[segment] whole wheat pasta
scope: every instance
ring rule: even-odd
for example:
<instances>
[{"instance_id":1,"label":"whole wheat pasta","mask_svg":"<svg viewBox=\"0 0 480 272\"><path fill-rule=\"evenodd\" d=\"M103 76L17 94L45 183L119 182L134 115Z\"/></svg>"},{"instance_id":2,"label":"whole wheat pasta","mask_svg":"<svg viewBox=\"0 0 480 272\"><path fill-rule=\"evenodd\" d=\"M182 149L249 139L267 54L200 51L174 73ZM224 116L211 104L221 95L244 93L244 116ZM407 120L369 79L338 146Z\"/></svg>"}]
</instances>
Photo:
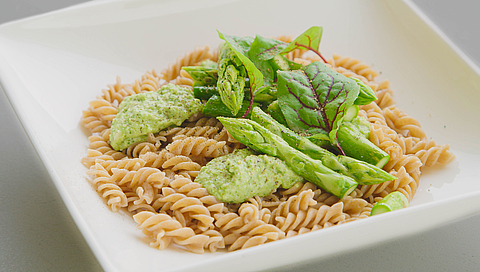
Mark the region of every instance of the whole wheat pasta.
<instances>
[{"instance_id":1,"label":"whole wheat pasta","mask_svg":"<svg viewBox=\"0 0 480 272\"><path fill-rule=\"evenodd\" d=\"M362 62L357 59L338 55L334 53L333 58L333 65L338 67L342 67L350 70L357 74L366 78L370 81L374 80L378 75L378 73L369 66Z\"/></svg>"},{"instance_id":2,"label":"whole wheat pasta","mask_svg":"<svg viewBox=\"0 0 480 272\"><path fill-rule=\"evenodd\" d=\"M210 139L203 137L188 137L183 135L179 135L174 137L172 143L168 144L165 148L169 151L177 155L192 156L196 157L200 156L206 158L215 158L224 155L228 154L228 150L223 147L227 146L225 141L218 141Z\"/></svg>"},{"instance_id":3,"label":"whole wheat pasta","mask_svg":"<svg viewBox=\"0 0 480 272\"><path fill-rule=\"evenodd\" d=\"M108 204L113 211L118 211L122 207L126 207L128 202L127 203L127 198L123 190L116 183L111 180L111 177L107 170L99 164L97 163L89 170L89 174L94 175L93 183L97 190L101 195L101 196L107 200L107 206Z\"/></svg>"},{"instance_id":4,"label":"whole wheat pasta","mask_svg":"<svg viewBox=\"0 0 480 272\"><path fill-rule=\"evenodd\" d=\"M119 104L128 96L140 93L155 91L169 82L192 88L193 81L189 74L183 71L181 67L196 65L205 60L218 61L218 50L206 46L197 48L181 57L159 73L154 70L149 71L132 83L123 83L118 76L116 82L103 89L84 112L80 122L92 133L86 153L81 162L87 169L93 187L113 212L123 209L131 213L140 230L151 239L150 246L163 250L172 244L194 253L214 252L218 250L238 250L342 224L369 217L372 206L391 192L399 191L412 200L419 185L422 168L450 162L455 158L448 145L438 145L426 136L418 121L401 110L395 103L393 90L388 80L376 81L378 73L371 67L354 58L334 55L327 65L345 76L360 79L376 93L378 100L361 107L359 114L370 122L370 140L391 156L384 169L398 179L374 185L360 185L348 196L340 199L309 182L300 182L288 189L278 189L263 197L256 196L248 199L243 203L231 204L220 202L195 180L201 168L212 159L246 147L234 139L217 119L199 114L192 115L179 126L167 128L157 133L150 133L145 141L133 144L121 152L114 150L109 144L110 126L117 113ZM290 60L305 64L320 60L317 55L307 54L307 50L296 49L285 56ZM292 37L282 36L278 40L290 42Z\"/></svg>"}]
</instances>

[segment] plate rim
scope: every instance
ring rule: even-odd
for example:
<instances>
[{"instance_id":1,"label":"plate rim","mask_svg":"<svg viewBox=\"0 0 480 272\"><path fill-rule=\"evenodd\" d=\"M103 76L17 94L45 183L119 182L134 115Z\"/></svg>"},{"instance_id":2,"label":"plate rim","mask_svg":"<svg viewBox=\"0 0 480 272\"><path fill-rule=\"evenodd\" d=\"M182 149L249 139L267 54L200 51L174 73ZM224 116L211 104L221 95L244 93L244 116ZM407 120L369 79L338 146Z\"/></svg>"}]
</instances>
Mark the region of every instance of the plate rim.
<instances>
[{"instance_id":1,"label":"plate rim","mask_svg":"<svg viewBox=\"0 0 480 272\"><path fill-rule=\"evenodd\" d=\"M71 198L64 184L49 159L46 151L39 142L32 129L24 112L21 111L16 103L20 103L10 96L11 88L7 85L11 85L10 80L2 81L2 73L0 73L0 84L3 88L7 98L28 137L50 176L63 201L79 230L102 267L107 271L116 271L116 267L112 264L112 260L105 254L98 242L94 237L91 230L83 219L78 209ZM439 37L443 39L454 52L480 77L480 68L447 36L416 5L410 0L401 0L405 4L415 12L419 18L431 28ZM20 24L33 19L41 17L46 17L70 10L81 9L99 5L107 5L111 3L122 2L127 2L131 0L110 0L108 1L95 1L87 2L50 12L29 17L22 19L9 22L0 25L0 31L4 28L16 24ZM431 209L438 206L457 205L459 201L465 201L478 200L480 196L480 192L472 192L463 196L459 196L428 203L422 203L421 205L409 208L409 213L417 213L422 209ZM476 209L471 208L456 219L464 218L475 214L480 213L480 207ZM10 64L4 60L0 49L0 69L4 65ZM215 258L202 261L199 264L205 264L215 262ZM179 268L181 270L190 268L190 266ZM392 217L390 213L381 216L385 216ZM402 210L397 213L408 213ZM349 223L351 223L363 222L364 220ZM9 72L9 76L13 75Z\"/></svg>"}]
</instances>

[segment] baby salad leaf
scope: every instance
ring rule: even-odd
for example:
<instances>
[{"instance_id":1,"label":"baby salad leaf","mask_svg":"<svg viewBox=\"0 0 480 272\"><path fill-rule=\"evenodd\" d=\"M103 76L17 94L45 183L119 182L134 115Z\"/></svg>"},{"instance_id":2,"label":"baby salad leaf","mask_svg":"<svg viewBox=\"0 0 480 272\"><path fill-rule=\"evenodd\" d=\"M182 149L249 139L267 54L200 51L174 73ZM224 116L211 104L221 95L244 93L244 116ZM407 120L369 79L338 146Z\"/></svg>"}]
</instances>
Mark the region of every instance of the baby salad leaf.
<instances>
[{"instance_id":1,"label":"baby salad leaf","mask_svg":"<svg viewBox=\"0 0 480 272\"><path fill-rule=\"evenodd\" d=\"M310 50L314 52L321 57L324 62L327 62L319 52L319 46L323 32L323 27L313 26L308 29L296 38L290 43L282 50L281 50L280 54L286 54L297 49L301 48Z\"/></svg>"},{"instance_id":2,"label":"baby salad leaf","mask_svg":"<svg viewBox=\"0 0 480 272\"><path fill-rule=\"evenodd\" d=\"M256 36L257 44L252 44L252 48L250 50L255 47L259 47L254 51L256 51L258 60L270 60L279 55L283 55L300 48L311 50L323 58L318 51L321 39L323 32L323 27L313 26L301 34L291 42L289 44L273 39L269 39L263 38Z\"/></svg>"},{"instance_id":3,"label":"baby salad leaf","mask_svg":"<svg viewBox=\"0 0 480 272\"><path fill-rule=\"evenodd\" d=\"M275 80L275 69L273 68L270 60L274 58L278 54L273 49L279 46L284 46L285 48L286 44L280 41L272 39L267 38L257 35L250 48L248 52L248 57L261 72L264 77L264 84L271 87Z\"/></svg>"},{"instance_id":4,"label":"baby salad leaf","mask_svg":"<svg viewBox=\"0 0 480 272\"><path fill-rule=\"evenodd\" d=\"M325 64L317 61L305 66L302 70L286 71L278 71L278 79L277 88L278 102L281 109L290 128L295 131L301 133L329 133L331 143L337 146L336 136L336 132L342 121L343 116L349 107L352 106L359 93L359 87L355 81L340 74L327 67Z\"/></svg>"},{"instance_id":5,"label":"baby salad leaf","mask_svg":"<svg viewBox=\"0 0 480 272\"><path fill-rule=\"evenodd\" d=\"M264 86L274 86L276 79L276 70L290 70L299 69L303 66L290 60L279 54L287 45L287 44L281 41L269 38L265 38L259 35L257 35L248 52L248 56L259 70L261 71L264 77Z\"/></svg>"},{"instance_id":6,"label":"baby salad leaf","mask_svg":"<svg viewBox=\"0 0 480 272\"><path fill-rule=\"evenodd\" d=\"M287 45L287 43L274 39L269 38L265 38L261 36L257 35L250 49L250 51L254 51L256 53L254 57L255 58L264 61L272 59L280 53Z\"/></svg>"},{"instance_id":7,"label":"baby salad leaf","mask_svg":"<svg viewBox=\"0 0 480 272\"><path fill-rule=\"evenodd\" d=\"M233 36L226 35L218 31L219 37L225 41L229 45L231 49L242 63L248 75L250 86L251 99L250 100L250 105L248 109L244 115L248 114L250 110L253 103L255 91L263 85L264 79L262 72L260 71L246 55L247 54L246 45L247 43L245 39L237 39ZM241 100L235 102L235 113L233 110L224 100L222 93L219 89L222 100L232 111L232 113L237 114L240 109L242 104ZM242 101L243 99L243 93L242 95Z\"/></svg>"}]
</instances>

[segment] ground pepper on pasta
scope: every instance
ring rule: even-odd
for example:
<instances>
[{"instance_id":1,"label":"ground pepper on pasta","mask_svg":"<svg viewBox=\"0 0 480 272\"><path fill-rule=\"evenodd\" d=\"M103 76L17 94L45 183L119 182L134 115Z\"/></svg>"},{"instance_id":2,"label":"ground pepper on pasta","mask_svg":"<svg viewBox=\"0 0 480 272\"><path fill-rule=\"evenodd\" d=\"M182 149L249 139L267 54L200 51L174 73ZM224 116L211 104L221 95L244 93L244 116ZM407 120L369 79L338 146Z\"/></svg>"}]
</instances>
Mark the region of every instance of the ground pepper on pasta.
<instances>
[{"instance_id":1,"label":"ground pepper on pasta","mask_svg":"<svg viewBox=\"0 0 480 272\"><path fill-rule=\"evenodd\" d=\"M132 83L122 83L120 78L101 92L83 113L81 122L91 133L86 155L81 161L86 168L93 187L114 212L124 208L131 213L140 230L151 239L150 246L163 250L172 243L194 253L214 252L221 248L230 251L242 249L369 217L372 206L391 192L398 191L411 200L414 196L419 184L422 168L451 162L454 156L447 145L438 145L425 134L418 121L397 107L393 98L393 92L388 81L376 82L378 73L365 63L353 58L335 55L328 62L328 66L345 76L358 78L372 88L379 99L360 108L359 114L370 122L370 141L389 154L390 159L383 169L398 178L395 180L373 185L360 185L348 196L340 200L309 182L297 184L288 190L280 189L265 197L253 197L241 204L228 204L220 202L195 180L201 168L212 159L246 147L231 137L218 120L197 114L193 115L180 126L166 129L155 134L151 133L145 142L133 144L122 152L116 151L109 144L110 126L118 111L118 106L126 96L153 91L168 83L191 87L194 81L181 67L195 65L204 60L218 61L218 51L205 46L196 48L180 57L167 68L159 73L154 70L147 72L139 79ZM318 59L307 54L305 50L296 49L285 56L298 63L307 64ZM290 43L291 38L283 36L277 39Z\"/></svg>"}]
</instances>

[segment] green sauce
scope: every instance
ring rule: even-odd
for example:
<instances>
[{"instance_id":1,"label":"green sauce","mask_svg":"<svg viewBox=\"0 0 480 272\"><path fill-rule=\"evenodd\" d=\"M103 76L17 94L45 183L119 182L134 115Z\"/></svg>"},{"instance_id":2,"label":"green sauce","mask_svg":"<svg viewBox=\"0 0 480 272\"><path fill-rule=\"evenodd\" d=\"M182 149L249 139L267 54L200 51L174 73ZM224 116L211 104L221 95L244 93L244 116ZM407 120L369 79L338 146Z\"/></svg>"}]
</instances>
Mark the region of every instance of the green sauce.
<instances>
[{"instance_id":1,"label":"green sauce","mask_svg":"<svg viewBox=\"0 0 480 272\"><path fill-rule=\"evenodd\" d=\"M168 84L157 90L159 91L142 93L126 97L120 104L117 115L111 125L110 143L113 148L118 151L123 150L134 143L145 141L149 133L154 133L173 125L179 125L190 116L195 113L201 111L203 106L200 100L194 98L193 92L189 88Z\"/></svg>"},{"instance_id":2,"label":"green sauce","mask_svg":"<svg viewBox=\"0 0 480 272\"><path fill-rule=\"evenodd\" d=\"M218 200L229 203L241 203L251 197L257 196L265 196L269 194L274 190L281 186L286 189L291 187L298 182L303 181L303 178L298 175L289 168L282 160L266 155L256 155L251 149L241 149L227 155L213 159L205 166L201 168L200 172L195 181L202 184L206 188L210 194L214 195Z\"/></svg>"}]
</instances>

